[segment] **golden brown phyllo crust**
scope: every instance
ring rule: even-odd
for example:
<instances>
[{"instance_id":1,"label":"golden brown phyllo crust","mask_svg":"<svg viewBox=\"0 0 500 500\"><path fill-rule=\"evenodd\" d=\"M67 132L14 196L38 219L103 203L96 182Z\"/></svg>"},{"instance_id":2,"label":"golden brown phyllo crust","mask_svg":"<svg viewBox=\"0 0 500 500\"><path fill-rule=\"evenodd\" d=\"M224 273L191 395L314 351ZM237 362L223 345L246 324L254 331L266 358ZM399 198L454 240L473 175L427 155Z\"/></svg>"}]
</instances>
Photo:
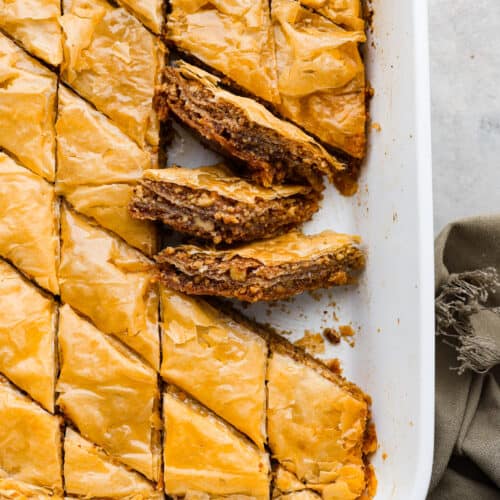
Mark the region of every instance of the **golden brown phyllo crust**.
<instances>
[{"instance_id":1,"label":"golden brown phyllo crust","mask_svg":"<svg viewBox=\"0 0 500 500\"><path fill-rule=\"evenodd\" d=\"M211 241L216 244L255 240L277 235L288 231L309 219L318 209L319 194L309 188L300 186L275 186L271 188L263 188L236 177L224 164L214 166L191 169L178 167L146 171L140 184L136 188L129 207L131 215L137 219L159 221L180 232Z\"/></svg>"},{"instance_id":2,"label":"golden brown phyllo crust","mask_svg":"<svg viewBox=\"0 0 500 500\"><path fill-rule=\"evenodd\" d=\"M160 278L168 287L194 295L210 295L235 298L248 302L281 300L308 290L352 283L358 270L364 267L365 257L358 245L359 238L327 231L310 237L293 231L288 234L271 239L256 242L230 250L212 250L190 245L184 245L166 248L155 257L160 269Z\"/></svg>"},{"instance_id":3,"label":"golden brown phyllo crust","mask_svg":"<svg viewBox=\"0 0 500 500\"><path fill-rule=\"evenodd\" d=\"M222 154L236 162L258 184L266 187L286 182L307 184L320 192L323 188L322 176L327 175L332 179L346 171L348 166L327 152L318 142L291 123L278 118L256 101L230 93L219 86L219 79L200 69L180 61L177 67L166 68L164 72L164 83L158 87L155 102L160 118L166 119L170 111L173 116L194 131L200 139Z\"/></svg>"}]
</instances>

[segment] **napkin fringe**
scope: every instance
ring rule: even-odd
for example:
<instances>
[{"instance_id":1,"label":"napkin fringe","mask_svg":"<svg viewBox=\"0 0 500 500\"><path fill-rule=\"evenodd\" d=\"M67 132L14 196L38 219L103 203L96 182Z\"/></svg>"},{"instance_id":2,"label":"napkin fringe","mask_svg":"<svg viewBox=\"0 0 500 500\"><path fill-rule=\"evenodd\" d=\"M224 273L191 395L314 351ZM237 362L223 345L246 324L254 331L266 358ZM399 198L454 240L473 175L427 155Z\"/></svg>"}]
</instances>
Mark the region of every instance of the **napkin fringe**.
<instances>
[{"instance_id":1,"label":"napkin fringe","mask_svg":"<svg viewBox=\"0 0 500 500\"><path fill-rule=\"evenodd\" d=\"M444 337L443 341L454 348L458 353L457 359L460 365L455 368L460 375L469 369L478 373L484 373L500 362L500 341L496 343L493 339L483 337L475 333L470 320L471 316L483 310L489 310L500 315L500 308L487 307L487 302L490 294L495 292L500 286L500 276L495 268L490 267L485 269L453 274L449 278L442 286L435 302L436 310L436 335Z\"/></svg>"}]
</instances>

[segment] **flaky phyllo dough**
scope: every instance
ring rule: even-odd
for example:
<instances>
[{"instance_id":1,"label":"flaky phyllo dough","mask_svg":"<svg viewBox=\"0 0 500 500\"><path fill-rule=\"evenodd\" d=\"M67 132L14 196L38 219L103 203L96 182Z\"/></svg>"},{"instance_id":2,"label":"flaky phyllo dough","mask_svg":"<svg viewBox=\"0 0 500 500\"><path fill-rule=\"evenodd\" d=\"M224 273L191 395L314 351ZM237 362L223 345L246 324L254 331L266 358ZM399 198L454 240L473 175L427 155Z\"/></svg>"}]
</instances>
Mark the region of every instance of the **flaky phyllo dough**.
<instances>
[{"instance_id":1,"label":"flaky phyllo dough","mask_svg":"<svg viewBox=\"0 0 500 500\"><path fill-rule=\"evenodd\" d=\"M62 79L105 114L124 132L141 147L147 146L158 147L158 122L152 107L152 102L157 75L157 70L163 54L155 37L134 17L122 8L116 8L104 0L95 0L91 3L84 0L64 0L63 4L64 14L61 20L64 34L64 59L61 72Z\"/></svg>"},{"instance_id":2,"label":"flaky phyllo dough","mask_svg":"<svg viewBox=\"0 0 500 500\"><path fill-rule=\"evenodd\" d=\"M0 0L0 27L25 47L28 52L54 66L60 65L62 59L62 32L60 24L61 10L60 0Z\"/></svg>"},{"instance_id":3,"label":"flaky phyllo dough","mask_svg":"<svg viewBox=\"0 0 500 500\"><path fill-rule=\"evenodd\" d=\"M57 88L57 76L28 55L1 32L0 35L0 147L12 154L19 160L22 165L50 181L54 181L55 171L55 133L54 129L56 92Z\"/></svg>"},{"instance_id":4,"label":"flaky phyllo dough","mask_svg":"<svg viewBox=\"0 0 500 500\"><path fill-rule=\"evenodd\" d=\"M58 170L56 180L56 192L61 195L79 212L95 220L102 226L114 232L131 245L150 255L156 251L157 245L156 229L153 224L133 219L128 212L128 207L133 191L133 186L141 176L143 171L151 166L151 155L142 149L116 126L112 121L66 87L60 86L58 96L58 117L56 125Z\"/></svg>"}]
</instances>

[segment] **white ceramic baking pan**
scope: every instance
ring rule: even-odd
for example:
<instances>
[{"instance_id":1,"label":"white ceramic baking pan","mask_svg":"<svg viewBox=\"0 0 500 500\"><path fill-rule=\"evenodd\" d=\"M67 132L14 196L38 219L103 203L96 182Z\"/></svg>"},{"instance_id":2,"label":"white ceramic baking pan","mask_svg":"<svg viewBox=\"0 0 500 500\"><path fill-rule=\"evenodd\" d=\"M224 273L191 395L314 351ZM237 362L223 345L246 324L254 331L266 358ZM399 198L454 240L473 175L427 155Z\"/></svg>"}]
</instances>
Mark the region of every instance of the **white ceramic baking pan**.
<instances>
[{"instance_id":1,"label":"white ceramic baking pan","mask_svg":"<svg viewBox=\"0 0 500 500\"><path fill-rule=\"evenodd\" d=\"M292 301L268 306L260 304L245 309L245 313L288 333L292 340L300 338L306 330L317 333L326 327L352 323L356 331L354 348L344 342L336 346L327 346L324 358L339 357L346 376L361 386L373 399L373 412L381 447L374 459L379 485L376 499L421 500L425 498L431 471L433 447L434 384L433 249L429 78L428 69L427 8L425 0L374 0L372 6L375 12L372 33L365 49L369 80L376 91L370 109L373 122L380 124L381 130L370 129L370 149L360 182L359 192L354 198L343 198L332 187L327 191L322 209L306 227L305 232L315 232L328 228L362 235L369 257L367 269L357 286L326 291L313 296L306 294ZM202 147L184 131L177 129L179 133L169 153L169 163L187 166L207 165L218 161L218 157Z\"/></svg>"}]
</instances>

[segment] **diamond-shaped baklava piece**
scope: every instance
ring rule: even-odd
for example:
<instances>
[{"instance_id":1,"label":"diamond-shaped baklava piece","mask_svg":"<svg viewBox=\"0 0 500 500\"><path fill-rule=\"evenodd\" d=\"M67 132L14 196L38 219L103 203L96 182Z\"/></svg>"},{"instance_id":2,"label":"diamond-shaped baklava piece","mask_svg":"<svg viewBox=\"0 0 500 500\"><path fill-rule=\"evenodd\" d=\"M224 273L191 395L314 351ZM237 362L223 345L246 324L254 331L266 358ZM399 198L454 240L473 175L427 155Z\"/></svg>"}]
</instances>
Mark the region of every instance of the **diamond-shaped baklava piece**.
<instances>
[{"instance_id":1,"label":"diamond-shaped baklava piece","mask_svg":"<svg viewBox=\"0 0 500 500\"><path fill-rule=\"evenodd\" d=\"M160 459L157 447L159 420L158 410L159 400L159 393L156 373L115 340L106 336L90 323L76 314L69 306L65 305L61 308L58 335L61 364L57 388L58 395L57 404L68 419L74 423L84 437L104 448L110 455L138 471L151 480L159 480Z\"/></svg>"},{"instance_id":2,"label":"diamond-shaped baklava piece","mask_svg":"<svg viewBox=\"0 0 500 500\"><path fill-rule=\"evenodd\" d=\"M13 492L11 498L45 498L53 495L57 498L61 498L62 492L62 461L61 422L59 418L47 412L28 398L20 393L2 377L0 377L0 498L3 491Z\"/></svg>"},{"instance_id":3,"label":"diamond-shaped baklava piece","mask_svg":"<svg viewBox=\"0 0 500 500\"><path fill-rule=\"evenodd\" d=\"M157 246L156 227L151 223L134 219L128 214L128 205L132 196L133 184L140 179L143 171L150 167L150 155L143 151L110 120L64 86L59 87L58 118L56 123L58 168L56 178L56 191L65 198L77 211L94 219L101 225L122 237L126 242L148 254L154 253Z\"/></svg>"},{"instance_id":4,"label":"diamond-shaped baklava piece","mask_svg":"<svg viewBox=\"0 0 500 500\"><path fill-rule=\"evenodd\" d=\"M0 256L12 262L17 268L43 288L55 294L59 292L58 282L56 273L59 250L58 223L57 219L58 211L58 204L53 186L37 175L20 165L0 151Z\"/></svg>"},{"instance_id":5,"label":"diamond-shaped baklava piece","mask_svg":"<svg viewBox=\"0 0 500 500\"><path fill-rule=\"evenodd\" d=\"M7 37L0 32L0 147L8 151L18 159L20 163L35 173L53 181L55 174L55 132L54 128L56 104L57 76L31 57Z\"/></svg>"},{"instance_id":6,"label":"diamond-shaped baklava piece","mask_svg":"<svg viewBox=\"0 0 500 500\"><path fill-rule=\"evenodd\" d=\"M369 414L368 398L356 387L330 371L325 366L294 349L283 341L275 341L271 348L272 353L268 366L267 384L268 390L268 428L269 446L273 457L289 472L288 479L281 477L281 489L286 489L283 484L289 483L288 491L297 490L298 483L303 483L305 488L319 492L325 498L358 499L368 486L369 474L366 464L365 441L367 434Z\"/></svg>"},{"instance_id":7,"label":"diamond-shaped baklava piece","mask_svg":"<svg viewBox=\"0 0 500 500\"><path fill-rule=\"evenodd\" d=\"M224 422L181 393L172 388L164 395L163 408L165 424L164 463L164 478L165 492L172 496L184 496L195 493L211 497L219 497L240 495L260 500L269 499L269 459L266 453L260 451L251 443Z\"/></svg>"},{"instance_id":8,"label":"diamond-shaped baklava piece","mask_svg":"<svg viewBox=\"0 0 500 500\"><path fill-rule=\"evenodd\" d=\"M71 86L82 96L94 104L96 108L112 119L117 126L142 147L146 145L157 146L159 141L157 119L152 107L155 84L163 53L156 37L152 34L134 17L122 8L117 8L104 0L63 0L64 14L61 19L64 35L64 57L61 74L62 79Z\"/></svg>"},{"instance_id":9,"label":"diamond-shaped baklava piece","mask_svg":"<svg viewBox=\"0 0 500 500\"><path fill-rule=\"evenodd\" d=\"M28 394L50 412L54 412L54 398L56 367L55 341L57 314L57 307L53 299L44 295L8 264L0 259L0 372Z\"/></svg>"},{"instance_id":10,"label":"diamond-shaped baklava piece","mask_svg":"<svg viewBox=\"0 0 500 500\"><path fill-rule=\"evenodd\" d=\"M64 471L65 489L68 495L86 498L121 499L145 499L150 500L163 498L160 492L156 490L153 484L145 479L139 474L128 469L112 458L101 449L85 439L72 429L68 427L65 434L64 447Z\"/></svg>"},{"instance_id":11,"label":"diamond-shaped baklava piece","mask_svg":"<svg viewBox=\"0 0 500 500\"><path fill-rule=\"evenodd\" d=\"M170 290L163 289L161 295L163 334L162 338L163 356L161 375L167 381L181 388L252 439L262 449L265 442L265 418L266 396L265 384L267 353L267 345L263 339L250 330L203 301L197 300Z\"/></svg>"},{"instance_id":12,"label":"diamond-shaped baklava piece","mask_svg":"<svg viewBox=\"0 0 500 500\"><path fill-rule=\"evenodd\" d=\"M62 59L62 32L60 24L61 10L60 0L0 0L0 27L12 37L17 40L32 54L54 66L60 65Z\"/></svg>"},{"instance_id":13,"label":"diamond-shaped baklava piece","mask_svg":"<svg viewBox=\"0 0 500 500\"><path fill-rule=\"evenodd\" d=\"M302 7L294 0L272 0L272 15L276 44L276 53L281 104L277 107L281 113L324 142L356 158L363 158L366 147L366 111L365 74L364 65L359 52L358 44L367 40L363 31L345 31L325 18Z\"/></svg>"},{"instance_id":14,"label":"diamond-shaped baklava piece","mask_svg":"<svg viewBox=\"0 0 500 500\"><path fill-rule=\"evenodd\" d=\"M61 261L59 271L61 299L86 316L103 332L114 335L139 354L155 368L159 366L158 299L157 287L152 281L154 274L151 262L142 254L114 236L63 206L61 212Z\"/></svg>"},{"instance_id":15,"label":"diamond-shaped baklava piece","mask_svg":"<svg viewBox=\"0 0 500 500\"><path fill-rule=\"evenodd\" d=\"M279 103L279 96L277 82L273 35L271 26L268 0L241 0L237 2L224 0L215 2L209 1L186 2L185 0L170 0L171 11L168 16L166 34L169 41L173 43L182 51L193 56L207 65L225 75L233 82L259 97L271 102Z\"/></svg>"}]
</instances>

